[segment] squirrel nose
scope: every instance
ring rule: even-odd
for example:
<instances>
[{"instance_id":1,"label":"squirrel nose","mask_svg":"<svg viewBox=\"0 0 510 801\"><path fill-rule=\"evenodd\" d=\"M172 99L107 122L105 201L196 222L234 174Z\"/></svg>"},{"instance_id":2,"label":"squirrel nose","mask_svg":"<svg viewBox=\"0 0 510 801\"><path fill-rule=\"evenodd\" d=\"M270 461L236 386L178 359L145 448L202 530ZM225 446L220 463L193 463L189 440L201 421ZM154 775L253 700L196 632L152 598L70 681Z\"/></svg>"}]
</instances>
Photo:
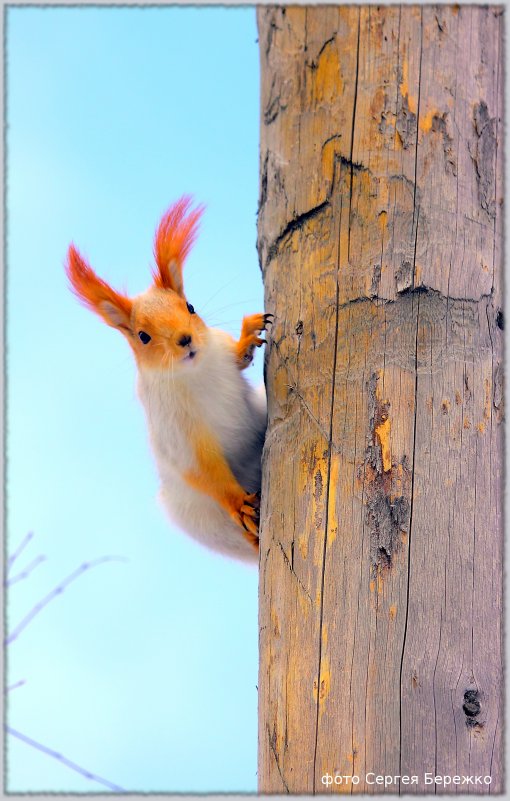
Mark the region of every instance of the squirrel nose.
<instances>
[{"instance_id":1,"label":"squirrel nose","mask_svg":"<svg viewBox=\"0 0 510 801\"><path fill-rule=\"evenodd\" d=\"M192 338L191 335L182 335L178 341L178 345L182 347L186 347L188 345L192 342Z\"/></svg>"}]
</instances>

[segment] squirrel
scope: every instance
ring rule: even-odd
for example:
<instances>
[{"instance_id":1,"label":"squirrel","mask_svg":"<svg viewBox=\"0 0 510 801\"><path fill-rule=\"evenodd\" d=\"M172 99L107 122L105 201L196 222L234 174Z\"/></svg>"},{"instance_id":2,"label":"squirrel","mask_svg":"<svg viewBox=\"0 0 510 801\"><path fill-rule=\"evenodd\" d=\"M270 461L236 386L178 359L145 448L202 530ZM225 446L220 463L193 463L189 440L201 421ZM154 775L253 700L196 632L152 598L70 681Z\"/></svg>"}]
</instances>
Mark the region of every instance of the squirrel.
<instances>
[{"instance_id":1,"label":"squirrel","mask_svg":"<svg viewBox=\"0 0 510 801\"><path fill-rule=\"evenodd\" d=\"M121 332L132 349L137 367L137 392L145 410L150 441L161 483L159 496L169 516L181 529L206 546L226 555L246 561L258 559L258 530L261 482L261 457L267 421L266 393L252 387L241 372L252 362L254 349L267 342L260 335L272 321L273 314L253 314L243 318L240 338L236 341L228 333L208 326L186 299L183 284L183 265L196 237L203 207L192 208L192 199L184 195L168 209L157 227L154 239L155 268L152 273L153 283L147 291L133 298L118 292L96 274L72 242L69 247L65 267L72 290L83 304L101 317L105 323Z\"/></svg>"}]
</instances>

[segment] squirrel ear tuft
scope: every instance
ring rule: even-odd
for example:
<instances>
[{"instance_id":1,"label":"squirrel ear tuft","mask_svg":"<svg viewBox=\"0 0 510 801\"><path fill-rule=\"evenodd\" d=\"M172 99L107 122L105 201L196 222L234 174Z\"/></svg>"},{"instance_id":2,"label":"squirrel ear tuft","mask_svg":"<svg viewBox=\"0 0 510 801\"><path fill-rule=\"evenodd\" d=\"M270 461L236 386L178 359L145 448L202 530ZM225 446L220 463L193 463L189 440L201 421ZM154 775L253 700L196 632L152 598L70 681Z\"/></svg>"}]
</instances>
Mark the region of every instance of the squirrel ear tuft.
<instances>
[{"instance_id":1,"label":"squirrel ear tuft","mask_svg":"<svg viewBox=\"0 0 510 801\"><path fill-rule=\"evenodd\" d=\"M169 208L162 218L157 229L154 240L154 255L157 267L153 274L155 285L161 288L171 289L181 296L184 296L182 271L185 260L197 236L199 220L204 210L202 205L191 211L192 197L184 196Z\"/></svg>"},{"instance_id":2,"label":"squirrel ear tuft","mask_svg":"<svg viewBox=\"0 0 510 801\"><path fill-rule=\"evenodd\" d=\"M81 255L75 246L71 244L68 251L65 269L73 291L82 303L93 311L101 316L108 325L126 331L130 331L130 320L132 308L132 303L129 298L115 291L104 281L97 276L88 263Z\"/></svg>"}]
</instances>

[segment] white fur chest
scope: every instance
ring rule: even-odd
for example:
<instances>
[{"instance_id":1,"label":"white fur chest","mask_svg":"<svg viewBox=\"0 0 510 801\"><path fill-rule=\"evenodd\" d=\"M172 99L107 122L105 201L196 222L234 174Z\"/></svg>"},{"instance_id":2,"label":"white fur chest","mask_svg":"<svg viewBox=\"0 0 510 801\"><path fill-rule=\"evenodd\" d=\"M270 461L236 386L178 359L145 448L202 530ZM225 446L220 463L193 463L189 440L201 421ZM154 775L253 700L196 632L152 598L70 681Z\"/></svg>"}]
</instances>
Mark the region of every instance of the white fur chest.
<instances>
[{"instance_id":1,"label":"white fur chest","mask_svg":"<svg viewBox=\"0 0 510 801\"><path fill-rule=\"evenodd\" d=\"M261 455L266 425L266 394L254 390L243 377L237 366L230 336L220 331L209 328L208 339L196 362L179 365L179 371L143 370L138 375L138 394L145 408L150 439L161 481L160 498L171 519L183 530L208 547L230 556L253 562L257 559L256 552L244 536L239 526L214 499L189 485L183 474L195 466L195 456L192 445L194 429L207 429L218 441L237 481L248 492L259 492L261 481Z\"/></svg>"},{"instance_id":2,"label":"white fur chest","mask_svg":"<svg viewBox=\"0 0 510 801\"><path fill-rule=\"evenodd\" d=\"M263 436L265 425L265 399L256 393L244 378L236 364L229 335L216 329L209 329L208 338L196 361L180 365L175 369L160 370L148 369L140 371L138 377L138 394L145 409L150 439L162 480L170 479L169 471L181 474L193 466L194 456L190 443L194 429L206 427L217 439L229 463L239 480L238 461L248 457Z\"/></svg>"}]
</instances>

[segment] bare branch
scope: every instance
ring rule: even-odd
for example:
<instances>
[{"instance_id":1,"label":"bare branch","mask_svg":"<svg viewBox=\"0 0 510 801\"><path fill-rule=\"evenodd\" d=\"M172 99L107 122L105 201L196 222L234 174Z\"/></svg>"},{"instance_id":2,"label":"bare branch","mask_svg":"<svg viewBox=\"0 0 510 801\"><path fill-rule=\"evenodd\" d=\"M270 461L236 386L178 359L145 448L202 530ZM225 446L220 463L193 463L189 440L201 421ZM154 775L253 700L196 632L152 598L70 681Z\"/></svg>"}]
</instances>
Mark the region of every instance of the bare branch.
<instances>
[{"instance_id":1,"label":"bare branch","mask_svg":"<svg viewBox=\"0 0 510 801\"><path fill-rule=\"evenodd\" d=\"M39 613L53 600L58 596L62 594L69 585L87 571L103 563L110 561L127 561L123 557L109 556L105 556L89 562L85 562L52 590L40 601L34 606L15 628L12 632L4 641L5 646L10 645L29 624L35 617Z\"/></svg>"},{"instance_id":2,"label":"bare branch","mask_svg":"<svg viewBox=\"0 0 510 801\"><path fill-rule=\"evenodd\" d=\"M126 792L123 788L83 768L65 757L61 754L48 748L9 726L5 726L5 731L35 749L53 758L80 775L85 778L103 785L112 791L121 793Z\"/></svg>"},{"instance_id":3,"label":"bare branch","mask_svg":"<svg viewBox=\"0 0 510 801\"><path fill-rule=\"evenodd\" d=\"M26 679L22 679L5 688L4 693L6 694L26 684Z\"/></svg>"},{"instance_id":4,"label":"bare branch","mask_svg":"<svg viewBox=\"0 0 510 801\"><path fill-rule=\"evenodd\" d=\"M21 572L12 578L6 578L4 582L4 587L9 587L21 580L27 578L30 574L36 567L48 558L44 555L39 555Z\"/></svg>"},{"instance_id":5,"label":"bare branch","mask_svg":"<svg viewBox=\"0 0 510 801\"><path fill-rule=\"evenodd\" d=\"M14 563L26 546L34 536L33 532L29 532L23 539L18 547L10 557L8 558L6 568L6 573L8 574L11 568Z\"/></svg>"}]
</instances>

